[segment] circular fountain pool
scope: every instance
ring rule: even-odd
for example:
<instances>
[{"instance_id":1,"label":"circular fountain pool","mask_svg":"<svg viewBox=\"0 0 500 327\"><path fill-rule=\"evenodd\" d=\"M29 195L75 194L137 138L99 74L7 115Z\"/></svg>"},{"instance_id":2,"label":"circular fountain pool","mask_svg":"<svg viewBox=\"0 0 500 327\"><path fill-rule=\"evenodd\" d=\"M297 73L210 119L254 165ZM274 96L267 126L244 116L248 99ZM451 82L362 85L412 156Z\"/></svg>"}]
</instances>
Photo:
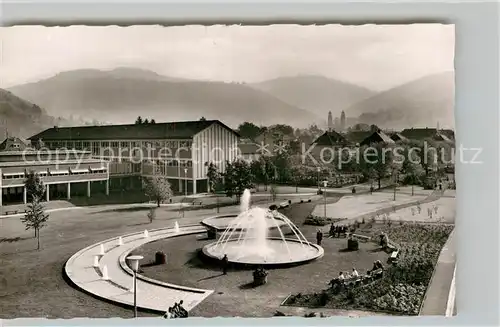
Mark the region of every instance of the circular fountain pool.
<instances>
[{"instance_id":1,"label":"circular fountain pool","mask_svg":"<svg viewBox=\"0 0 500 327\"><path fill-rule=\"evenodd\" d=\"M322 257L324 251L321 247L310 243L304 236L297 226L292 223L289 218L278 212L258 207L250 207L250 192L246 189L243 195L240 214L236 216L231 215L208 218L203 221L202 225L218 231L223 231L217 241L203 247L202 252L205 256L214 259L222 259L226 254L229 262L247 265L269 265L278 266L300 264ZM280 237L269 237L270 229Z\"/></svg>"},{"instance_id":2,"label":"circular fountain pool","mask_svg":"<svg viewBox=\"0 0 500 327\"><path fill-rule=\"evenodd\" d=\"M236 240L230 240L223 245L215 243L207 244L202 250L204 255L213 259L221 259L226 253L229 262L244 265L283 266L300 264L309 262L322 256L324 252L323 248L311 243L301 243L296 240L276 238L268 238L266 241L266 247L258 251L247 251L248 249L243 243Z\"/></svg>"}]
</instances>

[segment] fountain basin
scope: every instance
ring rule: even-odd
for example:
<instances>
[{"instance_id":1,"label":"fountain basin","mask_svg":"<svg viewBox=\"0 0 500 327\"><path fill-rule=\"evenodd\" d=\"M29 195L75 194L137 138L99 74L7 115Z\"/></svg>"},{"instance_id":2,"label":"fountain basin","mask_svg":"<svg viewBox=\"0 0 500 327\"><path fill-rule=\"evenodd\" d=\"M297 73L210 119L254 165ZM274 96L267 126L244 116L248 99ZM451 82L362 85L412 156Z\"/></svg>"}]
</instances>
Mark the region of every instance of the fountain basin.
<instances>
[{"instance_id":1,"label":"fountain basin","mask_svg":"<svg viewBox=\"0 0 500 327\"><path fill-rule=\"evenodd\" d=\"M221 260L226 253L229 262L237 265L254 266L268 266L279 267L299 265L310 262L323 256L324 250L322 247L311 243L306 243L293 239L271 238L267 238L266 243L267 250L260 253L255 253L258 251L245 251L245 245L235 239L222 244L216 242L208 244L202 248L202 254L207 257L214 260Z\"/></svg>"}]
</instances>

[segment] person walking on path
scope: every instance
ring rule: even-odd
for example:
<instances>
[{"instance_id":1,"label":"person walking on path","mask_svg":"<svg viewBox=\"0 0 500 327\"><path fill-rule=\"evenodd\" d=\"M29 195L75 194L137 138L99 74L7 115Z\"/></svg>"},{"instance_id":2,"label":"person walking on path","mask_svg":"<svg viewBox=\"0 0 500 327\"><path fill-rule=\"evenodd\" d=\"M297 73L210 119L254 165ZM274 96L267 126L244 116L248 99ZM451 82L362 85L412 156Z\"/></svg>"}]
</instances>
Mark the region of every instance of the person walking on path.
<instances>
[{"instance_id":1,"label":"person walking on path","mask_svg":"<svg viewBox=\"0 0 500 327\"><path fill-rule=\"evenodd\" d=\"M229 261L226 253L222 259L222 264L223 274L225 275L227 274L228 264L229 266Z\"/></svg>"},{"instance_id":2,"label":"person walking on path","mask_svg":"<svg viewBox=\"0 0 500 327\"><path fill-rule=\"evenodd\" d=\"M318 229L316 236L317 241L317 245L321 245L322 239L323 239L323 235L322 231Z\"/></svg>"}]
</instances>

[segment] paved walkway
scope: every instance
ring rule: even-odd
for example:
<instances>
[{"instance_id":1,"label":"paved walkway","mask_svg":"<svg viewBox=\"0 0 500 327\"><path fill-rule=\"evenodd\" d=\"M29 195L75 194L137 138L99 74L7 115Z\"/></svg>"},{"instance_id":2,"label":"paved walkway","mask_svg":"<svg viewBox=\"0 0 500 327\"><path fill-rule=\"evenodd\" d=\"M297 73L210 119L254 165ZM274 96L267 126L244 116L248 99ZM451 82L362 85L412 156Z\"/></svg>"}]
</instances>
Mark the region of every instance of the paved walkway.
<instances>
[{"instance_id":1,"label":"paved walkway","mask_svg":"<svg viewBox=\"0 0 500 327\"><path fill-rule=\"evenodd\" d=\"M456 260L455 241L455 231L452 231L448 240L444 246L441 252L432 278L426 293L420 315L446 315L450 305L453 305L455 300L449 297L454 297L454 277ZM454 307L450 309L454 312Z\"/></svg>"},{"instance_id":2,"label":"paved walkway","mask_svg":"<svg viewBox=\"0 0 500 327\"><path fill-rule=\"evenodd\" d=\"M65 266L65 272L67 276L74 284L78 288L97 297L129 306L134 306L133 285L133 273L124 260L134 249L144 244L161 239L182 235L202 233L206 230L200 225L182 226L177 233L174 228L167 228L148 231L148 237L144 236L144 232L136 233L122 236L123 245L119 245L119 238L115 238L94 244L78 252L69 259ZM137 287L137 307L160 313L166 312L175 302L184 301L184 307L189 311L211 294L213 291L185 287L152 280L138 274ZM101 246L104 246L104 254L99 258L98 267L94 267L94 258L101 252ZM107 271L108 280L102 279Z\"/></svg>"},{"instance_id":3,"label":"paved walkway","mask_svg":"<svg viewBox=\"0 0 500 327\"><path fill-rule=\"evenodd\" d=\"M393 193L387 192L375 192L372 194L350 195L344 196L336 203L326 205L326 215L330 218L353 219L359 218L361 216L370 214L388 208L399 207L403 205L412 204L418 201L424 201L429 195L429 193L422 195L410 195L397 193L395 202ZM313 215L322 216L324 215L324 204L318 204L312 213Z\"/></svg>"}]
</instances>

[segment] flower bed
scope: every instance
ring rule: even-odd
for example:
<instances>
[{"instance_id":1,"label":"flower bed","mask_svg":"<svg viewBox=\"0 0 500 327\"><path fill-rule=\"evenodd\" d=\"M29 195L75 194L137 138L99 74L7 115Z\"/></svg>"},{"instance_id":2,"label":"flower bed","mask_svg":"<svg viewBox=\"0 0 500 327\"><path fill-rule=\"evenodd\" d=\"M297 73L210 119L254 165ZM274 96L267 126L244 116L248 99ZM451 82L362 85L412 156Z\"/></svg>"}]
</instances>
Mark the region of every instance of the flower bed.
<instances>
[{"instance_id":1,"label":"flower bed","mask_svg":"<svg viewBox=\"0 0 500 327\"><path fill-rule=\"evenodd\" d=\"M417 315L423 300L425 292L433 273L436 262L441 250L453 229L453 225L445 225L405 224L403 225L389 226L385 225L373 229L373 235L377 235L381 231L385 232L390 240L398 244L400 248L398 263L387 267L382 278L365 285L344 287L341 291L333 288L326 289L322 293L291 295L285 305L312 307L323 307L345 309L355 309L388 312L396 314Z\"/></svg>"}]
</instances>

